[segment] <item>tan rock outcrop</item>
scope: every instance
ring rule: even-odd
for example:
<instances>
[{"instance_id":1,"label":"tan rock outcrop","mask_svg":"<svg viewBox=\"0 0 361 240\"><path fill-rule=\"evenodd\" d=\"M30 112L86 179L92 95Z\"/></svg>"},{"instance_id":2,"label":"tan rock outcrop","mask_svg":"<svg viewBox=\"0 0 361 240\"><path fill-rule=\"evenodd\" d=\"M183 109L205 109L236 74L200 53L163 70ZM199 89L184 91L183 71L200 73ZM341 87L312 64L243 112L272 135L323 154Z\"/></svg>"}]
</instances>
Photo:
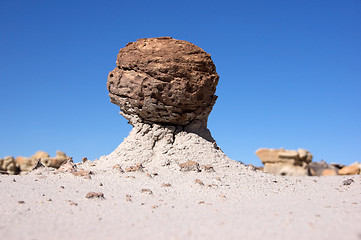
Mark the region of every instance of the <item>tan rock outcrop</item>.
<instances>
[{"instance_id":1,"label":"tan rock outcrop","mask_svg":"<svg viewBox=\"0 0 361 240\"><path fill-rule=\"evenodd\" d=\"M353 175L360 174L360 167L356 164L352 164L348 166L346 166L342 168L338 171L339 175Z\"/></svg>"},{"instance_id":2,"label":"tan rock outcrop","mask_svg":"<svg viewBox=\"0 0 361 240\"><path fill-rule=\"evenodd\" d=\"M49 154L43 151L37 151L33 156L29 157L25 157L19 156L15 158L10 156L3 158L5 159L0 159L0 172L4 173L13 174L18 174L22 172L28 172L33 170L39 167L45 167L59 168L68 158L64 152L57 151L55 157L50 157Z\"/></svg>"},{"instance_id":3,"label":"tan rock outcrop","mask_svg":"<svg viewBox=\"0 0 361 240\"><path fill-rule=\"evenodd\" d=\"M36 152L33 156L29 157L35 159L40 159L49 158L50 156L49 154L43 151L40 151Z\"/></svg>"},{"instance_id":4,"label":"tan rock outcrop","mask_svg":"<svg viewBox=\"0 0 361 240\"><path fill-rule=\"evenodd\" d=\"M323 160L319 161L321 162L313 162L309 163L308 167L309 167L311 177L312 176L319 176L334 175L335 172L337 175L338 168L331 164L326 164L328 163ZM325 171L326 170L328 171Z\"/></svg>"},{"instance_id":5,"label":"tan rock outcrop","mask_svg":"<svg viewBox=\"0 0 361 240\"><path fill-rule=\"evenodd\" d=\"M169 37L140 39L135 42L128 43L125 48L120 50L116 60L117 67L109 73L107 85L111 102L120 106L121 114L126 118L134 125L134 121L142 121L158 123L165 123L177 125L185 125L194 120L198 120L202 121L207 119L217 98L215 93L219 78L214 64L209 54L200 48L189 42L180 40L173 39Z\"/></svg>"},{"instance_id":6,"label":"tan rock outcrop","mask_svg":"<svg viewBox=\"0 0 361 240\"><path fill-rule=\"evenodd\" d=\"M273 149L261 148L256 151L256 154L260 159L263 163L270 163L289 162L290 159L297 161L301 161L304 162L309 163L311 162L313 157L311 153L308 151L303 149L293 150L286 150L282 148L280 149Z\"/></svg>"},{"instance_id":7,"label":"tan rock outcrop","mask_svg":"<svg viewBox=\"0 0 361 240\"><path fill-rule=\"evenodd\" d=\"M261 148L256 151L256 154L260 159L264 165L264 170L265 172L277 175L296 176L305 176L309 175L308 169L308 165L312 160L312 154L308 151L303 149L293 150L286 150L282 148L280 149L271 149Z\"/></svg>"},{"instance_id":8,"label":"tan rock outcrop","mask_svg":"<svg viewBox=\"0 0 361 240\"><path fill-rule=\"evenodd\" d=\"M0 171L11 175L18 174L19 170L16 164L15 159L11 156L7 156L3 158L5 159L0 159Z\"/></svg>"},{"instance_id":9,"label":"tan rock outcrop","mask_svg":"<svg viewBox=\"0 0 361 240\"><path fill-rule=\"evenodd\" d=\"M312 176L325 176L346 175L353 175L360 174L361 166L358 162L356 162L348 166L341 164L336 163L328 164L326 162L322 160L321 162L311 162L309 165L310 172Z\"/></svg>"},{"instance_id":10,"label":"tan rock outcrop","mask_svg":"<svg viewBox=\"0 0 361 240\"><path fill-rule=\"evenodd\" d=\"M20 156L15 159L15 160L20 169L21 172L28 172L33 170L37 164L40 159L35 158L31 157L29 158Z\"/></svg>"},{"instance_id":11,"label":"tan rock outcrop","mask_svg":"<svg viewBox=\"0 0 361 240\"><path fill-rule=\"evenodd\" d=\"M49 154L43 151L38 151L32 156L28 158L26 157L22 157L20 156L15 159L17 164L22 172L25 172L32 171L40 160L41 164L47 167L58 168L67 160L67 157L65 153L61 151L57 151L55 157L50 157Z\"/></svg>"},{"instance_id":12,"label":"tan rock outcrop","mask_svg":"<svg viewBox=\"0 0 361 240\"><path fill-rule=\"evenodd\" d=\"M320 175L321 176L334 176L338 175L337 169L327 168L325 169L323 169Z\"/></svg>"},{"instance_id":13,"label":"tan rock outcrop","mask_svg":"<svg viewBox=\"0 0 361 240\"><path fill-rule=\"evenodd\" d=\"M49 157L41 158L41 163L45 166L49 167L58 168L67 160L67 156L64 152L60 151L57 151L56 153L56 157Z\"/></svg>"}]
</instances>

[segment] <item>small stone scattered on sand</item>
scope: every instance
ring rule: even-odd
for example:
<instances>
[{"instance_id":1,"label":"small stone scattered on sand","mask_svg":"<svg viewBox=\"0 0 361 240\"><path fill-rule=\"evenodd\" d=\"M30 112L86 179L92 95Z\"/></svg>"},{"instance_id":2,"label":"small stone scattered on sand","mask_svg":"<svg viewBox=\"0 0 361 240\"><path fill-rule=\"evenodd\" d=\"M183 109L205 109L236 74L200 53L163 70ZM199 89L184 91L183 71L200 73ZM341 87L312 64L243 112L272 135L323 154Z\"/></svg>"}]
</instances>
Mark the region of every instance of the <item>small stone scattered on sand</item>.
<instances>
[{"instance_id":1,"label":"small stone scattered on sand","mask_svg":"<svg viewBox=\"0 0 361 240\"><path fill-rule=\"evenodd\" d=\"M68 203L72 206L77 206L78 204L70 200L67 200Z\"/></svg>"},{"instance_id":2,"label":"small stone scattered on sand","mask_svg":"<svg viewBox=\"0 0 361 240\"><path fill-rule=\"evenodd\" d=\"M92 171L86 170L79 170L75 172L73 172L74 177L75 176L82 176L86 178L91 178L90 174L91 176L93 173Z\"/></svg>"},{"instance_id":3,"label":"small stone scattered on sand","mask_svg":"<svg viewBox=\"0 0 361 240\"><path fill-rule=\"evenodd\" d=\"M215 171L212 165L202 165L201 169L205 171L206 172L215 172Z\"/></svg>"},{"instance_id":4,"label":"small stone scattered on sand","mask_svg":"<svg viewBox=\"0 0 361 240\"><path fill-rule=\"evenodd\" d=\"M120 164L117 164L113 166L112 169L116 170L122 173L124 173L124 171L121 167Z\"/></svg>"},{"instance_id":5,"label":"small stone scattered on sand","mask_svg":"<svg viewBox=\"0 0 361 240\"><path fill-rule=\"evenodd\" d=\"M86 198L91 199L97 198L101 199L105 199L104 194L101 192L95 193L97 192L89 192L86 194Z\"/></svg>"},{"instance_id":6,"label":"small stone scattered on sand","mask_svg":"<svg viewBox=\"0 0 361 240\"><path fill-rule=\"evenodd\" d=\"M131 197L133 197L131 195L127 194L126 195L126 201L132 201Z\"/></svg>"},{"instance_id":7,"label":"small stone scattered on sand","mask_svg":"<svg viewBox=\"0 0 361 240\"><path fill-rule=\"evenodd\" d=\"M135 172L139 171L141 172L143 171L143 167L141 163L139 163L134 166L127 167L125 170L125 172Z\"/></svg>"},{"instance_id":8,"label":"small stone scattered on sand","mask_svg":"<svg viewBox=\"0 0 361 240\"><path fill-rule=\"evenodd\" d=\"M195 183L200 185L204 186L204 183L199 179L195 179Z\"/></svg>"},{"instance_id":9,"label":"small stone scattered on sand","mask_svg":"<svg viewBox=\"0 0 361 240\"><path fill-rule=\"evenodd\" d=\"M145 193L152 194L153 192L149 189L143 188L141 191L141 193Z\"/></svg>"},{"instance_id":10,"label":"small stone scattered on sand","mask_svg":"<svg viewBox=\"0 0 361 240\"><path fill-rule=\"evenodd\" d=\"M199 164L197 162L193 161L187 161L187 162L179 164L180 170L181 171L194 171L198 172L200 171L199 166Z\"/></svg>"},{"instance_id":11,"label":"small stone scattered on sand","mask_svg":"<svg viewBox=\"0 0 361 240\"><path fill-rule=\"evenodd\" d=\"M352 179L348 179L343 181L343 185L349 185L355 181Z\"/></svg>"}]
</instances>

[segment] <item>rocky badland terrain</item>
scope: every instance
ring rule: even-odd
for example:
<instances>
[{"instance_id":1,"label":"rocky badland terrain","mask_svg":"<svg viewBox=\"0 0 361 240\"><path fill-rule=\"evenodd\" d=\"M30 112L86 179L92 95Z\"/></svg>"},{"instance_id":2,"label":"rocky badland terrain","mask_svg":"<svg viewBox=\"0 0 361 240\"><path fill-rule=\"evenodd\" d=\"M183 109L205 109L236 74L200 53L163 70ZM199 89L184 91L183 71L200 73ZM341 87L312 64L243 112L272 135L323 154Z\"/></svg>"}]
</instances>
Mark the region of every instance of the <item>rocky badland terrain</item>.
<instances>
[{"instance_id":1,"label":"rocky badland terrain","mask_svg":"<svg viewBox=\"0 0 361 240\"><path fill-rule=\"evenodd\" d=\"M353 163L348 166L341 164L334 163L332 164L328 164L324 161L318 162L312 162L313 155L309 151L302 149L295 150L275 149L271 149L261 148L256 151L256 154L260 159L264 165L264 168L256 168L271 174L279 175L284 176L325 176L348 175L353 175L360 174L361 170L361 164L358 162Z\"/></svg>"},{"instance_id":2,"label":"rocky badland terrain","mask_svg":"<svg viewBox=\"0 0 361 240\"><path fill-rule=\"evenodd\" d=\"M34 156L36 164L30 172L23 172L19 175L0 175L0 184L2 191L0 198L0 235L5 239L217 239L361 239L361 230L359 226L361 219L361 176L303 177L276 176L259 171L254 168L232 160L218 147L207 126L207 119L217 98L215 92L219 77L209 54L189 42L163 37L161 38L141 39L128 45L119 52L115 69L109 73L107 85L111 101L120 106L120 112L133 127L129 135L113 152L94 161L84 160L76 165L67 156L58 169L46 164L57 161L44 161ZM309 154L302 151L297 153L298 158L307 161Z\"/></svg>"}]
</instances>

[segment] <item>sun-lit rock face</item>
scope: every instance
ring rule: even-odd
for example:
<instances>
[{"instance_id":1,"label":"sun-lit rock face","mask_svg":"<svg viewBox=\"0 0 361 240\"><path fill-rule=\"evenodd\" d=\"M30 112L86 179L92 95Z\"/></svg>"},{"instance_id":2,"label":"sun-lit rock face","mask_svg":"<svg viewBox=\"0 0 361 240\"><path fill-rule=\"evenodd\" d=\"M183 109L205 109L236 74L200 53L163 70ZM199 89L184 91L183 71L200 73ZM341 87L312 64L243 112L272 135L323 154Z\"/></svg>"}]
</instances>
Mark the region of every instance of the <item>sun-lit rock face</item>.
<instances>
[{"instance_id":1,"label":"sun-lit rock face","mask_svg":"<svg viewBox=\"0 0 361 240\"><path fill-rule=\"evenodd\" d=\"M169 37L140 39L135 42L128 43L125 48L121 49L117 57L117 67L109 73L107 85L111 102L120 106L121 114L133 124L137 121L172 124L177 125L186 125L195 120L207 120L208 117L217 98L215 93L219 78L214 64L210 55L200 48L189 42L180 40L173 39Z\"/></svg>"},{"instance_id":2,"label":"sun-lit rock face","mask_svg":"<svg viewBox=\"0 0 361 240\"><path fill-rule=\"evenodd\" d=\"M271 149L261 148L256 151L256 154L260 159L264 165L264 170L265 172L277 175L298 176L305 176L309 175L309 171L308 164L312 161L313 155L308 151L303 149L293 150L286 150L282 148L280 149Z\"/></svg>"}]
</instances>

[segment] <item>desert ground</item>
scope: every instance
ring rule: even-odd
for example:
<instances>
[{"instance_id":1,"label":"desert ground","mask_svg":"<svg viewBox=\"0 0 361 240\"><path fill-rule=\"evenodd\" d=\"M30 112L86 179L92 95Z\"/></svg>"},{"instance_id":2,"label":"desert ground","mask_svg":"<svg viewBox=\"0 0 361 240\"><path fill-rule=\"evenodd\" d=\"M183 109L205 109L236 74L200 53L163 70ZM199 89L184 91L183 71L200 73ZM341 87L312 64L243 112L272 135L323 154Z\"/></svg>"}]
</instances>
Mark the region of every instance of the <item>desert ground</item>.
<instances>
[{"instance_id":1,"label":"desert ground","mask_svg":"<svg viewBox=\"0 0 361 240\"><path fill-rule=\"evenodd\" d=\"M211 172L181 171L166 168L150 169L144 168L140 171L121 172L117 169L103 170L97 168L98 162L88 161L79 165L86 169L94 169L91 177L76 176L70 173L65 173L49 168L41 168L23 175L0 175L0 184L2 191L0 198L0 232L3 239L242 239L361 239L361 175L349 176L315 177L287 177L275 176L254 170L239 163L235 162L216 167ZM91 191L97 194L87 196Z\"/></svg>"}]
</instances>

